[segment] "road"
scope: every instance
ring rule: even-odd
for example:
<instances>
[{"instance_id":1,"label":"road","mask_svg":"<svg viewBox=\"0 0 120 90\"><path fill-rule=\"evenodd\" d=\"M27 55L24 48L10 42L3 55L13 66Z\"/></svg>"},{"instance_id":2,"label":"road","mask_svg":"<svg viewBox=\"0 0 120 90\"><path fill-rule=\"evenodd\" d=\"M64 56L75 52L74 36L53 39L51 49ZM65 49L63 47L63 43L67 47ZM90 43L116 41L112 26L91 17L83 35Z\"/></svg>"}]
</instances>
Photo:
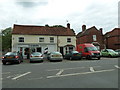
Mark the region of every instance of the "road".
<instances>
[{"instance_id":1,"label":"road","mask_svg":"<svg viewBox=\"0 0 120 90\"><path fill-rule=\"evenodd\" d=\"M120 68L118 64L118 58L103 58L100 60L72 60L74 61L65 60L61 62L51 62L45 61L42 63L28 63L27 61L20 64L8 65L2 65L2 77L0 80L2 80L2 87L5 88L118 88L118 71Z\"/></svg>"}]
</instances>

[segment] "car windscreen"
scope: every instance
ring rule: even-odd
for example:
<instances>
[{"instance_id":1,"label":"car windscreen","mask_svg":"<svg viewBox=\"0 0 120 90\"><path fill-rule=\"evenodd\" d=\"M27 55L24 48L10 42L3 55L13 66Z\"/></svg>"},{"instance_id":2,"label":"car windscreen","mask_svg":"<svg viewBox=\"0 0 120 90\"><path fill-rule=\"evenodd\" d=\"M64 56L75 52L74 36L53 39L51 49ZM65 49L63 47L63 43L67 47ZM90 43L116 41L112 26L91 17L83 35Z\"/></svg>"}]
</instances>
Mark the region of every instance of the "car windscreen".
<instances>
[{"instance_id":1,"label":"car windscreen","mask_svg":"<svg viewBox=\"0 0 120 90\"><path fill-rule=\"evenodd\" d=\"M72 53L80 53L77 51L72 51Z\"/></svg>"},{"instance_id":2,"label":"car windscreen","mask_svg":"<svg viewBox=\"0 0 120 90\"><path fill-rule=\"evenodd\" d=\"M99 50L95 47L87 47L87 50L90 51L97 51Z\"/></svg>"},{"instance_id":3,"label":"car windscreen","mask_svg":"<svg viewBox=\"0 0 120 90\"><path fill-rule=\"evenodd\" d=\"M106 49L110 52L116 53L115 52L115 51L111 49Z\"/></svg>"},{"instance_id":4,"label":"car windscreen","mask_svg":"<svg viewBox=\"0 0 120 90\"><path fill-rule=\"evenodd\" d=\"M51 52L51 54L60 54L62 53L56 52Z\"/></svg>"},{"instance_id":5,"label":"car windscreen","mask_svg":"<svg viewBox=\"0 0 120 90\"><path fill-rule=\"evenodd\" d=\"M36 52L34 53L30 53L33 55L37 55L38 56L43 54Z\"/></svg>"},{"instance_id":6,"label":"car windscreen","mask_svg":"<svg viewBox=\"0 0 120 90\"><path fill-rule=\"evenodd\" d=\"M9 53L4 54L8 56L9 55L17 55L17 53L11 52L7 52Z\"/></svg>"}]
</instances>

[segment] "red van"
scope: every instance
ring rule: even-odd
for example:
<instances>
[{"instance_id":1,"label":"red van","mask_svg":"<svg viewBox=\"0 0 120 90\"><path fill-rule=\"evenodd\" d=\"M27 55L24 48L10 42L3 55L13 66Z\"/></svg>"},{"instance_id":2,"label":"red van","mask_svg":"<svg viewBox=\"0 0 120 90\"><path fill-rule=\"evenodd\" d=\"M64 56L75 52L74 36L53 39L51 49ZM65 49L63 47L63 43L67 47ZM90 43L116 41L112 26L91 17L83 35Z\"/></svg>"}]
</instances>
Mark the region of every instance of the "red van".
<instances>
[{"instance_id":1,"label":"red van","mask_svg":"<svg viewBox=\"0 0 120 90\"><path fill-rule=\"evenodd\" d=\"M76 51L77 51L81 53L82 53L82 57L86 57L86 59L90 59L89 60L93 58L97 58L99 61L100 57L100 51L98 51L98 49L92 44L87 44L89 43L85 44L80 44L76 46Z\"/></svg>"}]
</instances>

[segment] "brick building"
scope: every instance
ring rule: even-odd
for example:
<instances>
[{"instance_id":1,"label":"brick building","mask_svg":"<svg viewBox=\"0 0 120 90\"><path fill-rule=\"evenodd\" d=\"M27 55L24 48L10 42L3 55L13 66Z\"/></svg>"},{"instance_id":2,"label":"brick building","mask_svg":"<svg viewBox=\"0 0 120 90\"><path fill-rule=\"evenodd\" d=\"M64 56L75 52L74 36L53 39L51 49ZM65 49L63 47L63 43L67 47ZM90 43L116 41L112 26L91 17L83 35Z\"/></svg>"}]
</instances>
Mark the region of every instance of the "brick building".
<instances>
[{"instance_id":1,"label":"brick building","mask_svg":"<svg viewBox=\"0 0 120 90\"><path fill-rule=\"evenodd\" d=\"M82 28L82 32L79 32L76 37L77 39L76 43L78 44L76 45L86 43L91 43L95 45L99 50L104 48L105 47L103 39L103 35L102 28L99 29L99 30L94 26L90 28L86 29L86 25L83 25Z\"/></svg>"},{"instance_id":2,"label":"brick building","mask_svg":"<svg viewBox=\"0 0 120 90\"><path fill-rule=\"evenodd\" d=\"M114 28L112 31L108 32L104 35L104 42L106 46L106 48L115 49L113 50L120 49L120 28Z\"/></svg>"}]
</instances>

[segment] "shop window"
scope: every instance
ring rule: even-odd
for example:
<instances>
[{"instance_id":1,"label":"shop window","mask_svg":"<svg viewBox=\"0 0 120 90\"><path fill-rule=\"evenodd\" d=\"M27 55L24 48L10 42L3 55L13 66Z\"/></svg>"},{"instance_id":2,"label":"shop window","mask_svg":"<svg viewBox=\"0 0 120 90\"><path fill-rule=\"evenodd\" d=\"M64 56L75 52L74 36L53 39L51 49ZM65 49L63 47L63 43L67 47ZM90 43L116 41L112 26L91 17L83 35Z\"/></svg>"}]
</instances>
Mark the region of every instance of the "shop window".
<instances>
[{"instance_id":1,"label":"shop window","mask_svg":"<svg viewBox=\"0 0 120 90\"><path fill-rule=\"evenodd\" d=\"M54 43L54 37L50 37L50 43Z\"/></svg>"},{"instance_id":2,"label":"shop window","mask_svg":"<svg viewBox=\"0 0 120 90\"><path fill-rule=\"evenodd\" d=\"M19 37L19 42L24 42L24 37Z\"/></svg>"},{"instance_id":3,"label":"shop window","mask_svg":"<svg viewBox=\"0 0 120 90\"><path fill-rule=\"evenodd\" d=\"M71 38L67 38L67 42L70 43L71 42Z\"/></svg>"}]
</instances>

